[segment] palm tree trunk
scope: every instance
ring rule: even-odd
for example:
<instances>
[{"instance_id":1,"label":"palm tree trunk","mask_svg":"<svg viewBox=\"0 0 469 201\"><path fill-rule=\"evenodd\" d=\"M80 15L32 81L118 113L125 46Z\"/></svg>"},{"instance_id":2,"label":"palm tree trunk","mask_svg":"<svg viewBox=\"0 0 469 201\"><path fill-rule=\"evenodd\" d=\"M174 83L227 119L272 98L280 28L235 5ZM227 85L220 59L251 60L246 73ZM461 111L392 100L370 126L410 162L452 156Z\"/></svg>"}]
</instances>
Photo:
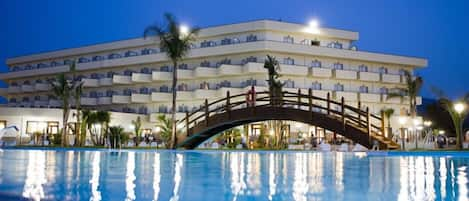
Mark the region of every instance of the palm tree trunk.
<instances>
[{"instance_id":1,"label":"palm tree trunk","mask_svg":"<svg viewBox=\"0 0 469 201\"><path fill-rule=\"evenodd\" d=\"M77 118L77 122L75 130L76 131L75 136L76 136L74 145L77 146L82 146L81 141L81 111L80 98L77 98L76 101L76 106Z\"/></svg>"},{"instance_id":2,"label":"palm tree trunk","mask_svg":"<svg viewBox=\"0 0 469 201\"><path fill-rule=\"evenodd\" d=\"M177 93L176 89L177 81L177 61L173 61L173 71L172 90L172 112L171 116L172 126L171 145L171 149L175 149L176 147L177 141L176 143L177 138L176 133L176 119L175 114L176 116L176 97Z\"/></svg>"},{"instance_id":3,"label":"palm tree trunk","mask_svg":"<svg viewBox=\"0 0 469 201\"><path fill-rule=\"evenodd\" d=\"M69 110L67 105L68 105L66 101L64 101L63 114L63 121L62 138L62 146L67 146L67 142L66 137L68 129L67 130L68 124L68 120Z\"/></svg>"}]
</instances>

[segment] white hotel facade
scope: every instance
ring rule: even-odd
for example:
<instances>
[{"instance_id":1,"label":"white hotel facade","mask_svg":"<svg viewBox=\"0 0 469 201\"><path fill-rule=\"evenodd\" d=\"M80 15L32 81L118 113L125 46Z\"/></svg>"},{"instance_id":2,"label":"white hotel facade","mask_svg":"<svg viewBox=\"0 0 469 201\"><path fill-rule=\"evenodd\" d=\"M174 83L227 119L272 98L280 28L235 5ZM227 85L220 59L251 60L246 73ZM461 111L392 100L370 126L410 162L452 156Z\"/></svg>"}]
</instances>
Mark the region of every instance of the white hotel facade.
<instances>
[{"instance_id":1,"label":"white hotel facade","mask_svg":"<svg viewBox=\"0 0 469 201\"><path fill-rule=\"evenodd\" d=\"M359 39L357 32L335 29L319 28L319 33L310 33L305 25L268 20L246 22L210 27L201 30L188 56L178 67L177 117L183 117L186 111L191 111L199 107L207 97L208 101L223 98L228 90L232 94L245 93L252 84L258 91L267 89L267 71L262 67L266 54L275 56L281 64L281 78L285 83L285 90L294 91L312 89L315 96L325 97L328 92L338 101L343 96L347 104L357 105L359 101L377 115L382 108L394 108L397 115L404 113L409 108L408 101L397 99L387 99L385 95L395 88L404 87L403 70L413 71L427 65L427 60L419 58L360 51L353 43ZM48 131L51 124L61 126L61 110L52 108L60 108L60 102L51 91L47 80L53 78L59 73L69 73L69 65L74 59L77 63L76 69L85 86L81 104L86 108L112 111L113 124L128 125L138 115L142 115L146 121L144 128L152 129L157 115L170 113L172 67L165 54L155 44L155 39L132 39L30 55L11 58L6 61L10 71L0 74L0 79L8 84L8 88L1 89L1 93L9 102L0 109L0 126L16 125L24 133L30 133L38 126L33 123L47 122ZM396 121L392 120L393 125L397 125Z\"/></svg>"}]
</instances>

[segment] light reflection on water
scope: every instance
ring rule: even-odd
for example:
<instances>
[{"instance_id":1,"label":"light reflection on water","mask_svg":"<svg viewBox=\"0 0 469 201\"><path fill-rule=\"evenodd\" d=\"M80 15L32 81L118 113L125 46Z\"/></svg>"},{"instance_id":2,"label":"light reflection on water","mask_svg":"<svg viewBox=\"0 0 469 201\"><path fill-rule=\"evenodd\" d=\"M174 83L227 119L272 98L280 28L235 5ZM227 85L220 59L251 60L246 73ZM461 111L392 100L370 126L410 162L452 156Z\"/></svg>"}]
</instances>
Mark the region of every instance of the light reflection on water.
<instances>
[{"instance_id":1,"label":"light reflection on water","mask_svg":"<svg viewBox=\"0 0 469 201\"><path fill-rule=\"evenodd\" d=\"M230 200L235 201L254 200L292 200L297 201L320 200L468 200L468 173L469 157L440 157L418 156L383 157L346 153L266 152L173 152L169 151L155 152L96 152L20 150L5 150L0 156L0 200L17 200L21 197L33 200L169 200L173 201L192 200Z\"/></svg>"}]
</instances>

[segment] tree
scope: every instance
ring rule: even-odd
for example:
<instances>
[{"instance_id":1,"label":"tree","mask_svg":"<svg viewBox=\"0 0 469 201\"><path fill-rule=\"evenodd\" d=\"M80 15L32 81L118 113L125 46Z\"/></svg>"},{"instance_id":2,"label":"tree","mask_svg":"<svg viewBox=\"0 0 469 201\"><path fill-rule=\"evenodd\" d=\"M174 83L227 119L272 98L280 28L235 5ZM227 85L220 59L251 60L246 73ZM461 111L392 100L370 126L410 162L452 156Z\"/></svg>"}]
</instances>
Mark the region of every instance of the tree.
<instances>
[{"instance_id":1,"label":"tree","mask_svg":"<svg viewBox=\"0 0 469 201\"><path fill-rule=\"evenodd\" d=\"M83 85L84 83L76 77L76 64L74 60L70 66L70 70L72 73L72 80L74 87L73 92L72 90L72 95L75 101L75 105L77 122L75 130L75 134L76 138L75 142L75 146L82 146L83 144L82 145L83 140L80 139L82 138L81 131L81 115L82 117L81 108L81 97L83 93Z\"/></svg>"},{"instance_id":2,"label":"tree","mask_svg":"<svg viewBox=\"0 0 469 201\"><path fill-rule=\"evenodd\" d=\"M124 129L122 127L118 126L113 126L109 128L110 138L110 144L111 148L115 148L119 147L116 145L121 145L123 140L122 140L124 133Z\"/></svg>"},{"instance_id":3,"label":"tree","mask_svg":"<svg viewBox=\"0 0 469 201\"><path fill-rule=\"evenodd\" d=\"M56 80L49 80L52 90L54 94L58 99L62 101L63 117L63 118L62 141L62 143L61 141L62 146L67 146L67 140L68 124L68 120L70 109L70 100L72 96L73 91L75 87L73 82L67 79L64 73L62 73L57 75Z\"/></svg>"},{"instance_id":4,"label":"tree","mask_svg":"<svg viewBox=\"0 0 469 201\"><path fill-rule=\"evenodd\" d=\"M171 119L169 119L164 115L159 115L157 118L157 124L156 126L160 128L160 135L161 139L167 148L170 148L169 143L170 139L172 135L172 130L173 124Z\"/></svg>"},{"instance_id":5,"label":"tree","mask_svg":"<svg viewBox=\"0 0 469 201\"><path fill-rule=\"evenodd\" d=\"M398 98L404 99L408 99L410 108L410 114L411 118L415 118L417 114L417 102L416 100L418 96L419 95L423 85L423 81L422 77L418 76L414 78L410 72L411 71L405 70L404 73L404 77L406 85L406 87L404 88L398 88L400 92L395 92L387 94L387 99Z\"/></svg>"},{"instance_id":6,"label":"tree","mask_svg":"<svg viewBox=\"0 0 469 201\"><path fill-rule=\"evenodd\" d=\"M110 112L106 111L97 111L96 114L98 123L101 125L101 133L99 143L100 145L104 145L105 143L105 136L109 141L108 130L109 124L111 119L111 115Z\"/></svg>"},{"instance_id":7,"label":"tree","mask_svg":"<svg viewBox=\"0 0 469 201\"><path fill-rule=\"evenodd\" d=\"M390 108L383 108L381 111L381 112L383 115L382 119L383 118L385 117L387 121L387 127L388 137L393 137L389 135L392 135L391 122L391 117L394 113L395 112L394 109Z\"/></svg>"},{"instance_id":8,"label":"tree","mask_svg":"<svg viewBox=\"0 0 469 201\"><path fill-rule=\"evenodd\" d=\"M469 112L467 108L460 113L457 112L455 108L455 103L459 103L467 105L469 105L469 93L468 93L464 96L453 102L445 95L443 91L439 90L440 89L433 88L432 90L436 95L438 97L438 101L443 108L448 112L450 116L456 132L457 147L461 149L463 148L462 143L463 137L464 139L463 126L464 122Z\"/></svg>"},{"instance_id":9,"label":"tree","mask_svg":"<svg viewBox=\"0 0 469 201\"><path fill-rule=\"evenodd\" d=\"M142 128L141 130L142 124L141 118L139 115L136 120L132 120L132 124L134 129L134 132L136 137L135 146L138 147L138 145L139 145L142 132Z\"/></svg>"},{"instance_id":10,"label":"tree","mask_svg":"<svg viewBox=\"0 0 469 201\"><path fill-rule=\"evenodd\" d=\"M175 117L176 111L176 100L177 72L178 62L182 61L186 57L190 50L191 44L195 41L195 37L199 30L198 28L188 29L182 28L179 23L176 19L172 14L167 13L164 15L166 22L166 26L161 26L155 25L147 27L144 31L144 37L153 35L158 37L158 41L160 49L166 53L166 55L171 61L173 65L172 94L172 112L171 116L172 122L176 121ZM176 143L177 138L176 134L177 130L176 127L176 123L172 125L171 145L170 147L174 149L176 147Z\"/></svg>"},{"instance_id":11,"label":"tree","mask_svg":"<svg viewBox=\"0 0 469 201\"><path fill-rule=\"evenodd\" d=\"M267 80L269 87L269 93L271 104L275 106L281 106L283 101L283 94L282 90L283 90L284 83L278 80L280 76L277 71L281 69L278 61L272 56L268 55L264 63L264 68L268 69L268 80ZM277 148L281 147L283 137L281 136L282 130L281 128L284 123L280 120L272 120L271 125L272 125L275 137L275 141Z\"/></svg>"}]
</instances>

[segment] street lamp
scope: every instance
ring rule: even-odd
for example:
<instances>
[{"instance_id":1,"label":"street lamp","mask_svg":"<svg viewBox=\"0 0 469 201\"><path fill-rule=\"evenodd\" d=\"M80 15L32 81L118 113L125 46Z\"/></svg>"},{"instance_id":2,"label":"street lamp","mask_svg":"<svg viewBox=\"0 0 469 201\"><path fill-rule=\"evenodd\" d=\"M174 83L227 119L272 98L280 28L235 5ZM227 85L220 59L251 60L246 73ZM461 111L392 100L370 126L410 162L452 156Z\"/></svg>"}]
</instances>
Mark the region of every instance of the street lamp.
<instances>
[{"instance_id":1,"label":"street lamp","mask_svg":"<svg viewBox=\"0 0 469 201\"><path fill-rule=\"evenodd\" d=\"M464 117L463 119L462 114L464 111L466 106L465 104L461 102L458 102L454 104L454 109L458 115L457 122L458 120L458 125L456 126L455 124L457 137L459 139L458 142L459 149L461 149L463 148L462 143L463 138L462 137L463 123Z\"/></svg>"},{"instance_id":2,"label":"street lamp","mask_svg":"<svg viewBox=\"0 0 469 201\"><path fill-rule=\"evenodd\" d=\"M405 116L400 116L398 120L400 125L401 125L401 129L400 127L401 133L401 139L402 149L405 150L404 134L404 126L406 125L407 121L407 117Z\"/></svg>"},{"instance_id":3,"label":"street lamp","mask_svg":"<svg viewBox=\"0 0 469 201\"><path fill-rule=\"evenodd\" d=\"M459 114L461 114L465 109L465 104L464 104L460 102L456 103L455 102L454 107L455 111Z\"/></svg>"},{"instance_id":4,"label":"street lamp","mask_svg":"<svg viewBox=\"0 0 469 201\"><path fill-rule=\"evenodd\" d=\"M432 121L426 120L428 121L424 121L423 123L425 127L430 127L432 125Z\"/></svg>"},{"instance_id":5,"label":"street lamp","mask_svg":"<svg viewBox=\"0 0 469 201\"><path fill-rule=\"evenodd\" d=\"M308 24L308 26L304 29L304 33L305 32L312 34L318 34L320 33L319 26L319 21L315 19L311 20Z\"/></svg>"},{"instance_id":6,"label":"street lamp","mask_svg":"<svg viewBox=\"0 0 469 201\"><path fill-rule=\"evenodd\" d=\"M186 25L180 25L179 30L181 35L187 35L189 32L189 27Z\"/></svg>"}]
</instances>

